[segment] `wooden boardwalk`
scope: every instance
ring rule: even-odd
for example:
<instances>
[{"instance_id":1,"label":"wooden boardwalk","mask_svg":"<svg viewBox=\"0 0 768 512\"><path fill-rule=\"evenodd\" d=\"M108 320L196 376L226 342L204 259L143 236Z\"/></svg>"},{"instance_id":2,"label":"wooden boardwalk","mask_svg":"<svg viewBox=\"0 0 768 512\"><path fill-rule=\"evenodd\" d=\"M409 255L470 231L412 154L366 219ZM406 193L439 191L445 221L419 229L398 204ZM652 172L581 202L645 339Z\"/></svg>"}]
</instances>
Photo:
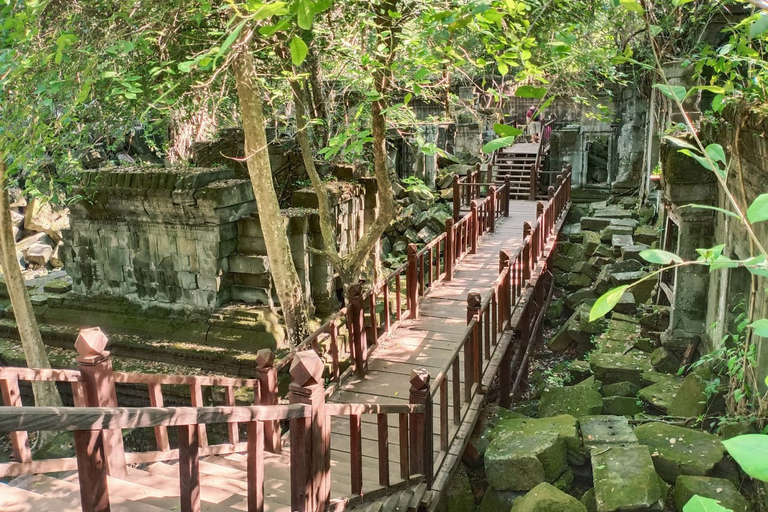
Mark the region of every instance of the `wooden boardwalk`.
<instances>
[{"instance_id":1,"label":"wooden boardwalk","mask_svg":"<svg viewBox=\"0 0 768 512\"><path fill-rule=\"evenodd\" d=\"M485 298L499 274L499 251L504 250L514 251L523 243L523 222L533 222L536 217L536 203L529 201L510 201L510 217L498 221L495 233L488 233L481 239L477 253L468 255L456 266L453 279L439 284L421 300L419 319L405 321L373 352L368 361L368 373L362 378L353 376L344 382L328 401L334 403L407 404L409 399L409 379L412 368L426 368L434 378L449 360L463 339L467 329L467 294L476 290ZM378 445L379 433L376 416L367 415L362 418L363 454L363 492L378 489L379 464ZM336 466L340 469L349 467L350 448L349 423L346 418L337 417L332 420L331 448L332 476ZM389 421L390 472L394 477L399 475L399 444L397 422ZM438 418L435 416L433 429L436 476L448 452L440 449ZM472 407L463 407L461 424L451 428L449 437L453 440L467 419ZM449 414L453 417L453 409L449 406Z\"/></svg>"}]
</instances>

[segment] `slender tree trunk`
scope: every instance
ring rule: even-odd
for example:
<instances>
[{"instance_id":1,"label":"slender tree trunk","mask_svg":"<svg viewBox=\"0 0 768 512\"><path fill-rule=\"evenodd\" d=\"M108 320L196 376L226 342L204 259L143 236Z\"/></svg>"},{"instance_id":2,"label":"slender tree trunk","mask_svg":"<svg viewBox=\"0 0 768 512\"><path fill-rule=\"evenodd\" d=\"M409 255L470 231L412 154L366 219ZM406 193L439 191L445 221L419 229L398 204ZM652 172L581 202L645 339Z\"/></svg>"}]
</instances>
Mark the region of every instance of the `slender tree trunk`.
<instances>
[{"instance_id":1,"label":"slender tree trunk","mask_svg":"<svg viewBox=\"0 0 768 512\"><path fill-rule=\"evenodd\" d=\"M252 183L262 230L269 260L271 273L282 309L291 342L294 346L302 341L308 334L308 323L306 306L303 299L302 289L292 257L287 237L285 224L281 215L272 177L261 102L258 92L253 58L246 47L241 49L233 64L245 138L245 151L249 175Z\"/></svg>"},{"instance_id":2,"label":"slender tree trunk","mask_svg":"<svg viewBox=\"0 0 768 512\"><path fill-rule=\"evenodd\" d=\"M8 192L6 188L5 169L4 163L0 160L0 185L2 189L0 196L0 261L14 313L15 318L27 364L30 368L51 368L44 346L16 255L16 247L13 233ZM36 406L62 406L61 398L54 382L32 382Z\"/></svg>"}]
</instances>

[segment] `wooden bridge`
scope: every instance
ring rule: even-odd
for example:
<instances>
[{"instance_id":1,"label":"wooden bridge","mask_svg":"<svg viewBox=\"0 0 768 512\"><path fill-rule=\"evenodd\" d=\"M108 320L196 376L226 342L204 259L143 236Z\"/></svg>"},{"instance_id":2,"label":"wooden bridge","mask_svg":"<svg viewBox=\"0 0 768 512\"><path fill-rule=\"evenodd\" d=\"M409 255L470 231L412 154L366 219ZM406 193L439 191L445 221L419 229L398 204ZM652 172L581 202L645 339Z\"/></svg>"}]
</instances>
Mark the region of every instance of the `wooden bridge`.
<instances>
[{"instance_id":1,"label":"wooden bridge","mask_svg":"<svg viewBox=\"0 0 768 512\"><path fill-rule=\"evenodd\" d=\"M364 507L372 511L435 509L471 434L488 388L498 384L500 403L508 406L526 373L531 350L541 338L541 322L553 285L548 269L559 229L570 204L571 172L565 169L542 202L511 200L508 185L475 183L460 185L473 190L468 213L457 220L448 219L445 232L421 249L409 245L407 263L368 289L352 288L349 303L286 357L276 363L270 350L257 353L260 370L254 379L122 373L112 371L106 337L97 329L84 329L76 341L78 370L0 368L3 405L0 409L0 432L10 432L15 462L0 464L0 477L18 477L8 485L0 485L0 510L8 511L207 510L289 511L316 512ZM52 408L22 406L19 381L44 381L71 385L74 407ZM75 459L32 460L27 431L74 431ZM126 452L123 445L123 429L153 428L156 451ZM147 391L147 407L119 407L116 388L127 385ZM163 386L188 386L190 407L163 407ZM278 396L278 373L289 370L291 379L287 400ZM253 389L254 405L244 405L235 399L239 388ZM220 402L214 406L205 403L203 387L213 387ZM212 443L217 432L225 438Z\"/></svg>"}]
</instances>

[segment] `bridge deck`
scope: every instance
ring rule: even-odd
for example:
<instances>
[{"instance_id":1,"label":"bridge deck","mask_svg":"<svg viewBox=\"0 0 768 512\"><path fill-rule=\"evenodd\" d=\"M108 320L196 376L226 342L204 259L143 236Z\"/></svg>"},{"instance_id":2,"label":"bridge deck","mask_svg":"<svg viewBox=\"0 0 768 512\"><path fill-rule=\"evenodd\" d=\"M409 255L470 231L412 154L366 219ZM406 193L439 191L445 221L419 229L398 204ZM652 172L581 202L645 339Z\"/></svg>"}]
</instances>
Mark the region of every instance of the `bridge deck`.
<instances>
[{"instance_id":1,"label":"bridge deck","mask_svg":"<svg viewBox=\"0 0 768 512\"><path fill-rule=\"evenodd\" d=\"M484 299L499 273L499 253L502 249L513 251L523 242L523 223L536 219L536 203L528 201L510 201L510 217L498 221L495 233L486 234L481 240L476 254L467 256L456 266L453 281L440 283L420 303L420 318L403 322L393 334L381 344L368 361L369 371L364 378L351 377L330 397L329 402L350 403L403 404L409 401L409 374L413 368L424 367L434 377L450 359L454 351L462 340L467 327L467 294L471 291L481 292ZM363 417L363 492L378 488L378 433L375 416ZM332 459L332 480L342 476L334 471L337 466L343 472L350 455L349 422L344 418L334 418L331 437ZM399 448L397 417L389 419L390 471L393 483L399 480ZM439 426L437 417L434 424L435 474L436 476L447 454L440 450ZM470 413L473 407L464 405L462 412L462 424L450 427L449 436L452 442L466 422L475 420ZM449 406L449 414L453 416L453 409Z\"/></svg>"}]
</instances>

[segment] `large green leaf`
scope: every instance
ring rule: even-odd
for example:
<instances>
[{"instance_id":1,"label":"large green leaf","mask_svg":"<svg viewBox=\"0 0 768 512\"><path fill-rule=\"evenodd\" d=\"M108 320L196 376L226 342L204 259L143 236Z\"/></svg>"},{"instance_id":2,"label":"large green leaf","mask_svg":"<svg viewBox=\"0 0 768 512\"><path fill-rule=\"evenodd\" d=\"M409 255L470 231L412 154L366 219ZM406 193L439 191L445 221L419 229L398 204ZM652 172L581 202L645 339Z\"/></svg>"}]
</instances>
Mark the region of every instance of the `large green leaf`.
<instances>
[{"instance_id":1,"label":"large green leaf","mask_svg":"<svg viewBox=\"0 0 768 512\"><path fill-rule=\"evenodd\" d=\"M483 152L487 154L502 148L507 147L513 144L515 140L516 136L507 136L492 140L486 144L482 148Z\"/></svg>"},{"instance_id":2,"label":"large green leaf","mask_svg":"<svg viewBox=\"0 0 768 512\"><path fill-rule=\"evenodd\" d=\"M760 434L748 434L734 437L723 441L724 445L733 459L737 462L746 473L752 477L761 481L768 482L768 435Z\"/></svg>"},{"instance_id":3,"label":"large green leaf","mask_svg":"<svg viewBox=\"0 0 768 512\"><path fill-rule=\"evenodd\" d=\"M726 163L726 158L725 153L721 145L717 144L709 144L705 150L708 156L715 162Z\"/></svg>"},{"instance_id":4,"label":"large green leaf","mask_svg":"<svg viewBox=\"0 0 768 512\"><path fill-rule=\"evenodd\" d=\"M590 311L589 321L591 322L603 317L614 308L629 287L629 285L623 285L618 287L617 287L610 290L597 299Z\"/></svg>"},{"instance_id":5,"label":"large green leaf","mask_svg":"<svg viewBox=\"0 0 768 512\"><path fill-rule=\"evenodd\" d=\"M680 149L679 152L695 159L703 167L718 174L721 178L725 178L726 174L724 170L720 168L716 162L710 158L706 158L702 156L695 154L691 151L687 149Z\"/></svg>"},{"instance_id":6,"label":"large green leaf","mask_svg":"<svg viewBox=\"0 0 768 512\"><path fill-rule=\"evenodd\" d=\"M503 137L515 137L522 134L523 132L522 130L515 127L503 124L497 123L493 125L493 129L496 134Z\"/></svg>"},{"instance_id":7,"label":"large green leaf","mask_svg":"<svg viewBox=\"0 0 768 512\"><path fill-rule=\"evenodd\" d=\"M244 20L239 23L227 37L221 46L216 57L220 57L224 55L235 41L244 27L246 20Z\"/></svg>"},{"instance_id":8,"label":"large green leaf","mask_svg":"<svg viewBox=\"0 0 768 512\"><path fill-rule=\"evenodd\" d=\"M761 194L752 202L747 211L747 217L750 222L754 224L755 223L762 222L768 220L768 194Z\"/></svg>"},{"instance_id":9,"label":"large green leaf","mask_svg":"<svg viewBox=\"0 0 768 512\"><path fill-rule=\"evenodd\" d=\"M297 23L299 27L305 30L310 30L312 27L314 15L314 8L312 0L296 0L297 18Z\"/></svg>"},{"instance_id":10,"label":"large green leaf","mask_svg":"<svg viewBox=\"0 0 768 512\"><path fill-rule=\"evenodd\" d=\"M752 323L750 326L755 334L762 337L768 337L768 319L759 319Z\"/></svg>"},{"instance_id":11,"label":"large green leaf","mask_svg":"<svg viewBox=\"0 0 768 512\"><path fill-rule=\"evenodd\" d=\"M693 145L682 139L676 137L668 136L664 136L664 140L668 141L680 148L688 149L694 151L699 151L699 148Z\"/></svg>"},{"instance_id":12,"label":"large green leaf","mask_svg":"<svg viewBox=\"0 0 768 512\"><path fill-rule=\"evenodd\" d=\"M692 2L694 0L672 0L672 3L674 7L678 7L685 4Z\"/></svg>"},{"instance_id":13,"label":"large green leaf","mask_svg":"<svg viewBox=\"0 0 768 512\"><path fill-rule=\"evenodd\" d=\"M650 263L665 265L669 264L673 262L678 263L682 263L684 260L675 254L665 251L657 249L647 249L639 252L639 256Z\"/></svg>"},{"instance_id":14,"label":"large green leaf","mask_svg":"<svg viewBox=\"0 0 768 512\"><path fill-rule=\"evenodd\" d=\"M547 90L546 88L530 86L520 86L515 92L515 97L529 98L538 99L543 98L546 94Z\"/></svg>"},{"instance_id":15,"label":"large green leaf","mask_svg":"<svg viewBox=\"0 0 768 512\"><path fill-rule=\"evenodd\" d=\"M703 497L699 495L695 495L683 506L683 512L734 512L728 509L720 505L718 501L711 498Z\"/></svg>"},{"instance_id":16,"label":"large green leaf","mask_svg":"<svg viewBox=\"0 0 768 512\"><path fill-rule=\"evenodd\" d=\"M639 14L643 14L644 10L642 6L638 0L620 0L620 4L628 10Z\"/></svg>"},{"instance_id":17,"label":"large green leaf","mask_svg":"<svg viewBox=\"0 0 768 512\"><path fill-rule=\"evenodd\" d=\"M685 87L681 86L671 86L664 84L654 84L653 87L658 89L661 93L673 100L683 101L686 97L688 92Z\"/></svg>"},{"instance_id":18,"label":"large green leaf","mask_svg":"<svg viewBox=\"0 0 768 512\"><path fill-rule=\"evenodd\" d=\"M757 20L753 22L749 29L749 37L752 38L759 37L768 30L768 15L762 14Z\"/></svg>"},{"instance_id":19,"label":"large green leaf","mask_svg":"<svg viewBox=\"0 0 768 512\"><path fill-rule=\"evenodd\" d=\"M308 53L308 48L305 42L301 38L294 36L291 40L289 47L290 47L291 59L293 65L298 66L302 64L306 57Z\"/></svg>"}]
</instances>

